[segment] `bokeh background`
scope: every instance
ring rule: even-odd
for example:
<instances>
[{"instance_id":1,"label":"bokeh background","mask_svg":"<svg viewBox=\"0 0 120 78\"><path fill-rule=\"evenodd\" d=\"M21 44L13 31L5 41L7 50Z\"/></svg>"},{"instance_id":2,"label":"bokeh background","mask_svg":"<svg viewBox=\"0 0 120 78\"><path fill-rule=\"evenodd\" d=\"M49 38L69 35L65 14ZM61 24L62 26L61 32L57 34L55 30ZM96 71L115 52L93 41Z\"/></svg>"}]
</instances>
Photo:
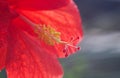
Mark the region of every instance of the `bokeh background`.
<instances>
[{"instance_id":1,"label":"bokeh background","mask_svg":"<svg viewBox=\"0 0 120 78\"><path fill-rule=\"evenodd\" d=\"M83 24L84 34L84 38L81 44L80 43L81 49L82 50L73 55L69 57L64 59L60 59L60 61L62 64L65 72L64 77L65 78L120 78L120 0L75 0L75 1L78 6L80 10L82 20ZM5 70L3 70L0 74L0 78L7 78L6 75Z\"/></svg>"},{"instance_id":2,"label":"bokeh background","mask_svg":"<svg viewBox=\"0 0 120 78\"><path fill-rule=\"evenodd\" d=\"M80 43L81 49L82 50L73 55L68 58L64 59L61 60L62 63L65 71L65 75L64 78L120 78L120 0L75 0L80 10L81 15L83 23L84 34L84 38L81 44Z\"/></svg>"}]
</instances>

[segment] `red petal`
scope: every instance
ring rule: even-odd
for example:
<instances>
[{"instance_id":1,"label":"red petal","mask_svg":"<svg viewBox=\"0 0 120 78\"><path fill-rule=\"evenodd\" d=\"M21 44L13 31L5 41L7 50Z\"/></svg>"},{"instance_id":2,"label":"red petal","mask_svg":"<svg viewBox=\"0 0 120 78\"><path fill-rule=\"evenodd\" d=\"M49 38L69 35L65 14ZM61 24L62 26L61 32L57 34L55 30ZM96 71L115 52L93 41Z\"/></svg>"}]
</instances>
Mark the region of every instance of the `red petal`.
<instances>
[{"instance_id":1,"label":"red petal","mask_svg":"<svg viewBox=\"0 0 120 78\"><path fill-rule=\"evenodd\" d=\"M20 13L29 19L33 22L37 24L41 24L50 25L54 28L61 33L61 39L68 42L72 39L70 38L78 38L78 36L81 42L82 36L81 20L79 14L79 12L75 4L73 3L75 2L71 2L71 3L68 4L70 5L64 6L64 7L53 10L36 11L27 11L23 10L19 11ZM41 43L47 51L49 48L49 51L56 54L60 57L64 57L73 53L74 52L72 48L69 49L70 52L67 52L67 54L63 52L64 48L64 46L60 45L50 46L43 43ZM77 43L79 42L74 42L75 46L76 44ZM57 51L53 51L53 49L55 50Z\"/></svg>"},{"instance_id":2,"label":"red petal","mask_svg":"<svg viewBox=\"0 0 120 78\"><path fill-rule=\"evenodd\" d=\"M7 50L7 29L6 25L0 23L0 70L1 70L5 67L5 63ZM1 21L0 20L0 22L1 22Z\"/></svg>"},{"instance_id":3,"label":"red petal","mask_svg":"<svg viewBox=\"0 0 120 78\"><path fill-rule=\"evenodd\" d=\"M41 48L41 46L31 37L25 33L16 29L13 26L12 29L10 31L8 52L7 57L6 66L8 77L9 78L62 78L63 73L60 65L56 58L53 57Z\"/></svg>"},{"instance_id":4,"label":"red petal","mask_svg":"<svg viewBox=\"0 0 120 78\"><path fill-rule=\"evenodd\" d=\"M8 0L8 1L12 7L14 7L20 9L27 9L31 10L29 9L33 10L37 10L40 9L38 10L52 9L58 8L64 6L70 2L72 0Z\"/></svg>"}]
</instances>

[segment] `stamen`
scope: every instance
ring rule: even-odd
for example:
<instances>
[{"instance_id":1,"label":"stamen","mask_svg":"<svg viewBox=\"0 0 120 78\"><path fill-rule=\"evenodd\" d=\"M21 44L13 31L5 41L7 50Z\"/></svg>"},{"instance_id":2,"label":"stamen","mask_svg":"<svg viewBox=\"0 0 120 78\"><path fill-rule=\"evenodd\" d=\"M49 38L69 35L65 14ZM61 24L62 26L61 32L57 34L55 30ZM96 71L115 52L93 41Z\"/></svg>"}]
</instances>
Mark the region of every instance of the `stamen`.
<instances>
[{"instance_id":1,"label":"stamen","mask_svg":"<svg viewBox=\"0 0 120 78\"><path fill-rule=\"evenodd\" d=\"M76 51L80 50L80 47L78 46L73 45L74 43L75 42L79 40L79 37L76 38L72 37L71 38L69 42L62 41L63 44L64 42L65 46L63 50L63 51L65 54L65 56L68 56L70 52L69 51L70 48L72 48Z\"/></svg>"},{"instance_id":2,"label":"stamen","mask_svg":"<svg viewBox=\"0 0 120 78\"><path fill-rule=\"evenodd\" d=\"M46 44L51 45L60 44L64 45L64 47L63 51L65 54L65 56L68 56L70 52L70 48L74 49L76 52L76 50L80 50L80 47L75 45L75 42L78 42L80 38L81 37L75 37L77 38L73 37L72 38L71 36L70 41L67 42L60 39L62 38L60 37L61 35L62 34L55 29L51 27L53 26L42 24L44 25L38 24L36 24L31 21L25 17L21 15L20 14L20 18L21 18L31 26L34 28L34 31L37 35L39 39L43 40Z\"/></svg>"}]
</instances>

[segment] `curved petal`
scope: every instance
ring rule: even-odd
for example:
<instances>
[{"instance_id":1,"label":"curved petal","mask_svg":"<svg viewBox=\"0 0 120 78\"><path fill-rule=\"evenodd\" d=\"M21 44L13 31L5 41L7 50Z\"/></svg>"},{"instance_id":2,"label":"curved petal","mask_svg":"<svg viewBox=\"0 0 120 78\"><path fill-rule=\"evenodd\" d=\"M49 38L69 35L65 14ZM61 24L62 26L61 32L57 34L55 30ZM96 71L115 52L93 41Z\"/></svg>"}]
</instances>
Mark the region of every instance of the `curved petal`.
<instances>
[{"instance_id":1,"label":"curved petal","mask_svg":"<svg viewBox=\"0 0 120 78\"><path fill-rule=\"evenodd\" d=\"M15 8L20 9L24 9L35 10L39 10L52 9L58 8L64 6L70 2L72 0L8 0L8 1L12 8L14 7Z\"/></svg>"},{"instance_id":2,"label":"curved petal","mask_svg":"<svg viewBox=\"0 0 120 78\"><path fill-rule=\"evenodd\" d=\"M50 25L51 27L51 28L55 29L57 33L60 33L60 40L64 41L65 42L69 43L71 44L67 44L67 46L61 43L62 44L57 44L53 46L47 45L49 44L44 44L45 41L41 41L41 44L46 47L46 50L49 49L49 51L54 53L58 55L60 57L64 57L69 55L75 52L76 48L77 47L75 47L78 42L81 41L82 37L82 33L81 20L79 14L79 12L75 4L73 3L75 2L72 2L68 4L68 5L58 9L53 10L37 11L31 11L19 10L19 14L20 13L26 17L26 18L30 20L34 23L42 25ZM46 38L46 41L50 40L49 39L48 37L44 37ZM67 50L67 52L64 52L64 50ZM26 22L29 23L31 22ZM55 51L52 50L54 49ZM24 20L26 20L25 18ZM71 46L68 46L69 45Z\"/></svg>"},{"instance_id":3,"label":"curved petal","mask_svg":"<svg viewBox=\"0 0 120 78\"><path fill-rule=\"evenodd\" d=\"M1 23L0 24L0 70L1 70L5 67L5 63L7 50L7 29L6 25L5 25Z\"/></svg>"},{"instance_id":4,"label":"curved petal","mask_svg":"<svg viewBox=\"0 0 120 78\"><path fill-rule=\"evenodd\" d=\"M7 57L6 64L6 68L8 76L8 78L62 78L63 73L61 67L59 63L55 57L53 57L41 48L41 46L33 39L35 38L33 38L27 34L21 31L17 30L18 29L14 27L13 26L9 32L10 32L9 40L9 44Z\"/></svg>"}]
</instances>

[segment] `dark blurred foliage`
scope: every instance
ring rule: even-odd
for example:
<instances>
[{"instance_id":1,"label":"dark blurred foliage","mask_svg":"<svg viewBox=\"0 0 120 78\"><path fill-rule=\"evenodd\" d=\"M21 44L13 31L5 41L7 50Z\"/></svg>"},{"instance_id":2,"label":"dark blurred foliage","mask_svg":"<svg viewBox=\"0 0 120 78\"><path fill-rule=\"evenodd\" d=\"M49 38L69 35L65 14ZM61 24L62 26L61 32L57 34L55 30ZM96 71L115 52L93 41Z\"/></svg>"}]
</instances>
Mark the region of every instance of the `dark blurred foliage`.
<instances>
[{"instance_id":1,"label":"dark blurred foliage","mask_svg":"<svg viewBox=\"0 0 120 78\"><path fill-rule=\"evenodd\" d=\"M86 53L88 54L82 53L78 53L74 55L61 61L64 64L62 64L64 68L65 72L64 78L120 78L120 61L119 63L120 58L120 54L118 55L111 53Z\"/></svg>"},{"instance_id":2,"label":"dark blurred foliage","mask_svg":"<svg viewBox=\"0 0 120 78\"><path fill-rule=\"evenodd\" d=\"M7 78L6 72L4 68L0 73L0 78Z\"/></svg>"}]
</instances>

